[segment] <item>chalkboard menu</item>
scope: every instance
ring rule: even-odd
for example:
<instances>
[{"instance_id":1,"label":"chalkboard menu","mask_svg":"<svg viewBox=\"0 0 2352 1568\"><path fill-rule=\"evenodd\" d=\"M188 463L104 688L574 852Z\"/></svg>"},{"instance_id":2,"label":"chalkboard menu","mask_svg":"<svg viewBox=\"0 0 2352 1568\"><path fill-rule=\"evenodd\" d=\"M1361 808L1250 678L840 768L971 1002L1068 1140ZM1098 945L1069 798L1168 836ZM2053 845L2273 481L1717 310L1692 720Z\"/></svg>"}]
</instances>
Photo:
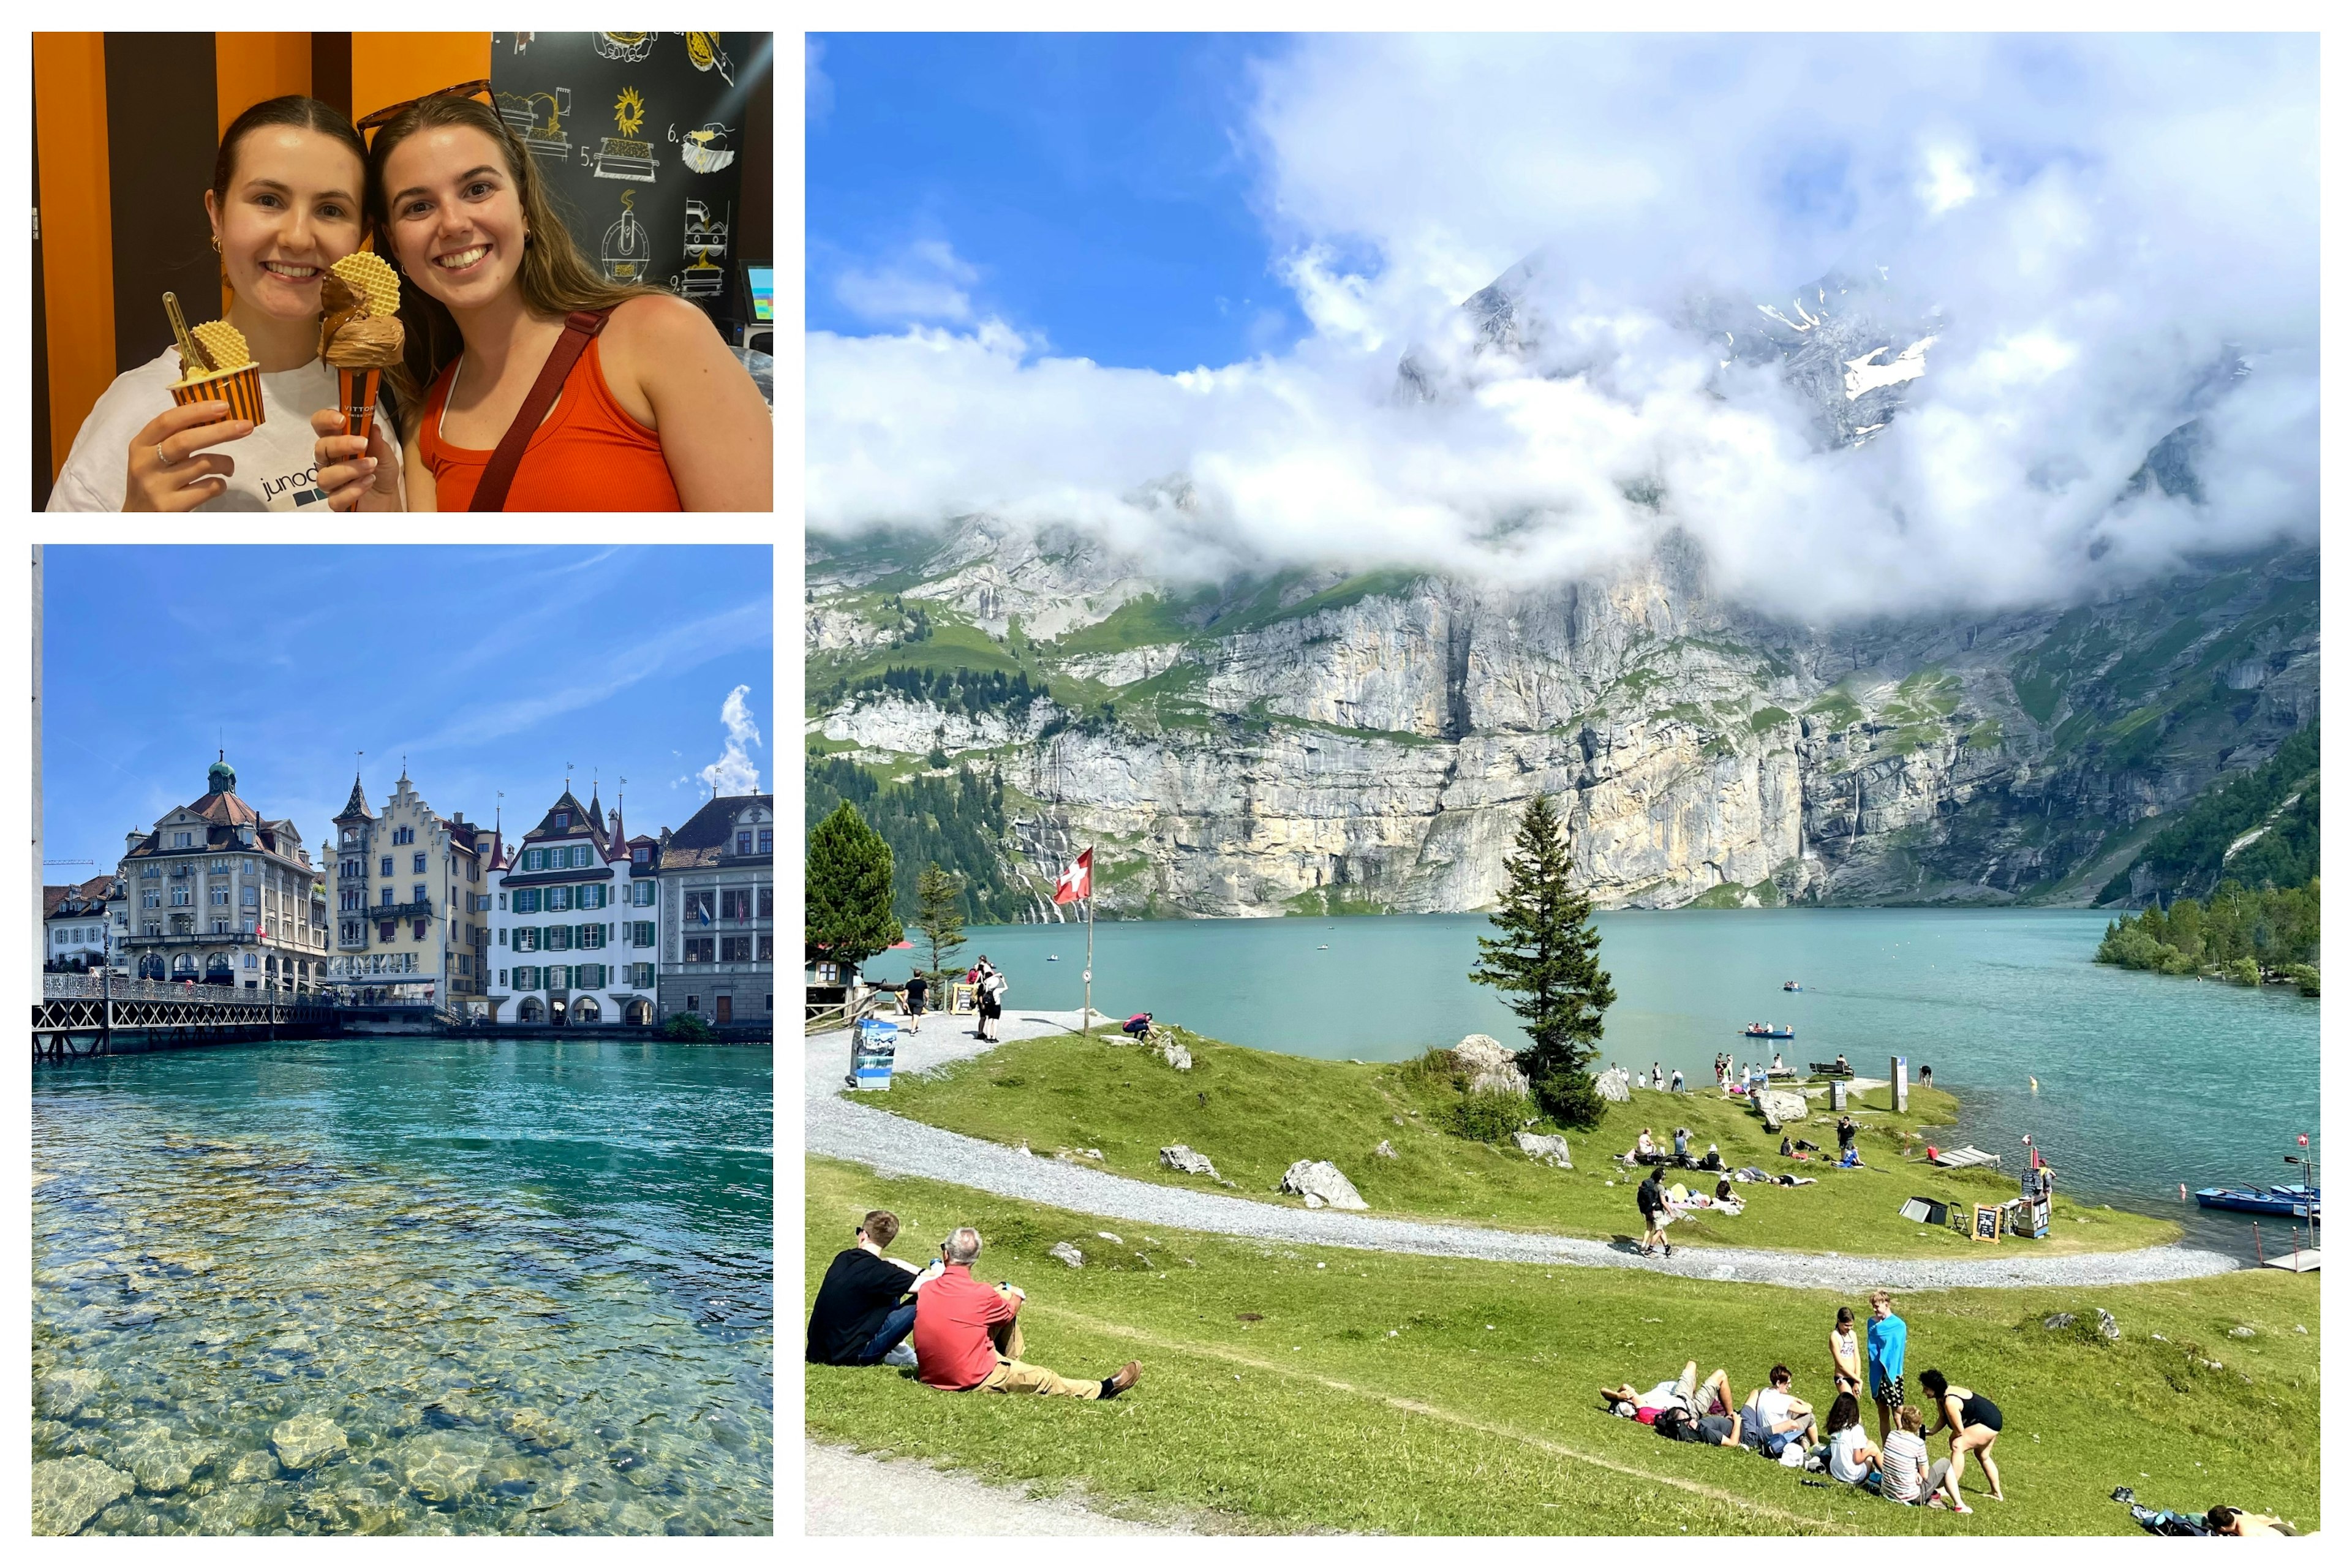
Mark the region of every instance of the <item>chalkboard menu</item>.
<instances>
[{"instance_id":1,"label":"chalkboard menu","mask_svg":"<svg viewBox=\"0 0 2352 1568\"><path fill-rule=\"evenodd\" d=\"M742 189L744 111L758 75L772 68L772 35L764 33L517 33L492 34L492 88L498 110L532 156L582 252L613 282L654 284L692 300L721 322L740 319L732 237Z\"/></svg>"}]
</instances>

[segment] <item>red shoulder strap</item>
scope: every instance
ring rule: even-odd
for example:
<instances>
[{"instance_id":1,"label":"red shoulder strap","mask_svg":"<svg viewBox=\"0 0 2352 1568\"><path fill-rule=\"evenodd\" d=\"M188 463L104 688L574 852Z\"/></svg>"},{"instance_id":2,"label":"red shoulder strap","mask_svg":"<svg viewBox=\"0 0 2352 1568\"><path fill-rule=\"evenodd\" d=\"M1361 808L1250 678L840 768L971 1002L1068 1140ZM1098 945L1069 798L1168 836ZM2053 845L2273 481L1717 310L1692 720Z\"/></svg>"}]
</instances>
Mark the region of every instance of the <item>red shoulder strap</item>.
<instances>
[{"instance_id":1,"label":"red shoulder strap","mask_svg":"<svg viewBox=\"0 0 2352 1568\"><path fill-rule=\"evenodd\" d=\"M475 490L469 509L474 511L500 511L528 445L589 342L601 332L610 314L610 307L597 311L575 311L567 316L563 331L520 408L495 450Z\"/></svg>"}]
</instances>

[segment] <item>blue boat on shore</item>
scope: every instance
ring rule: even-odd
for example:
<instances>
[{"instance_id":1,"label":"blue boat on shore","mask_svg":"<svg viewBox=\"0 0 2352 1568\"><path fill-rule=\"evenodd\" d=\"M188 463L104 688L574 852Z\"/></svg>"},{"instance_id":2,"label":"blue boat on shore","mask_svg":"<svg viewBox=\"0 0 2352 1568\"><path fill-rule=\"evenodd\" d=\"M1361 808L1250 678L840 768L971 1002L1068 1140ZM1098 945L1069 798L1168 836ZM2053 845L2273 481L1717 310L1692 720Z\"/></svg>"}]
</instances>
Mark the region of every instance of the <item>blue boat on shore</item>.
<instances>
[{"instance_id":1,"label":"blue boat on shore","mask_svg":"<svg viewBox=\"0 0 2352 1568\"><path fill-rule=\"evenodd\" d=\"M2320 1195L2318 1187L2297 1184L2281 1184L2263 1189L2243 1188L2210 1188L2198 1190L2194 1195L2200 1207L2292 1218L2319 1224Z\"/></svg>"}]
</instances>

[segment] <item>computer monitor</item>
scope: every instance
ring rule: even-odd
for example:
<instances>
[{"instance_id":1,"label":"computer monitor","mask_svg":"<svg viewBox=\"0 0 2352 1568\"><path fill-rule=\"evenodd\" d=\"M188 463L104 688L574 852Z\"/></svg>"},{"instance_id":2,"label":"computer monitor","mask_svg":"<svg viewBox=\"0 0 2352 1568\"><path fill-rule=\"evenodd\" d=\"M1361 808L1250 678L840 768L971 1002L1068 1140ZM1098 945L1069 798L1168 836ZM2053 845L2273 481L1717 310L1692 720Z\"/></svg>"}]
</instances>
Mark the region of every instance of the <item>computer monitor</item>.
<instances>
[{"instance_id":1,"label":"computer monitor","mask_svg":"<svg viewBox=\"0 0 2352 1568\"><path fill-rule=\"evenodd\" d=\"M772 264L744 263L741 268L746 293L750 302L751 322L760 324L772 324Z\"/></svg>"}]
</instances>

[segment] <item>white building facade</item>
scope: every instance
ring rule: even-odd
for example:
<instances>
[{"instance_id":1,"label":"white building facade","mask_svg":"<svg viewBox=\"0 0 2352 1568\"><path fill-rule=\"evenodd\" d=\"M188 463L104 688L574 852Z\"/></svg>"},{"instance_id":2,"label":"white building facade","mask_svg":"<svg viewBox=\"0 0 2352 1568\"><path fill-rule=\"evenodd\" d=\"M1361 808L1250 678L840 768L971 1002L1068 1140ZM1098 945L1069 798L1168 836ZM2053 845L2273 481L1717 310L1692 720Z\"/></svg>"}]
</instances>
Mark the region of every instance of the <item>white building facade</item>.
<instances>
[{"instance_id":1,"label":"white building facade","mask_svg":"<svg viewBox=\"0 0 2352 1568\"><path fill-rule=\"evenodd\" d=\"M567 787L562 795L515 846L496 842L488 880L493 940L488 951L490 1021L563 1026L617 1024L650 1026L656 1020L658 900L658 868L650 838L633 847L625 836L619 809L606 820L597 799L583 806Z\"/></svg>"}]
</instances>

